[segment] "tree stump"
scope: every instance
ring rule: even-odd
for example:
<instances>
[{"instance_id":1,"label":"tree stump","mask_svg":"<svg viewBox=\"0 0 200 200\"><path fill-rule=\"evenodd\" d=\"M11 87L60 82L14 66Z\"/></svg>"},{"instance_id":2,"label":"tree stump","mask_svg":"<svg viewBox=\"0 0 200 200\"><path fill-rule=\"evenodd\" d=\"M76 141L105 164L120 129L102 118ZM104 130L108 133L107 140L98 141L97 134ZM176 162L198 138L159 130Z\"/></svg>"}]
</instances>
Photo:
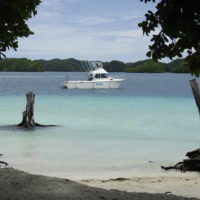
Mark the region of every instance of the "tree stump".
<instances>
[{"instance_id":1,"label":"tree stump","mask_svg":"<svg viewBox=\"0 0 200 200\"><path fill-rule=\"evenodd\" d=\"M22 122L16 126L18 126L24 128L32 128L36 126L43 127L56 126L54 125L43 125L35 122L34 119L34 110L35 94L32 92L30 92L26 94L26 98L27 102L26 109L22 114Z\"/></svg>"},{"instance_id":2,"label":"tree stump","mask_svg":"<svg viewBox=\"0 0 200 200\"><path fill-rule=\"evenodd\" d=\"M34 106L35 98L35 94L31 92L30 92L26 94L26 98L27 102L26 109L22 114L23 118L22 117L22 121L19 125L18 123L18 126L26 128L30 128L35 126L34 117Z\"/></svg>"}]
</instances>

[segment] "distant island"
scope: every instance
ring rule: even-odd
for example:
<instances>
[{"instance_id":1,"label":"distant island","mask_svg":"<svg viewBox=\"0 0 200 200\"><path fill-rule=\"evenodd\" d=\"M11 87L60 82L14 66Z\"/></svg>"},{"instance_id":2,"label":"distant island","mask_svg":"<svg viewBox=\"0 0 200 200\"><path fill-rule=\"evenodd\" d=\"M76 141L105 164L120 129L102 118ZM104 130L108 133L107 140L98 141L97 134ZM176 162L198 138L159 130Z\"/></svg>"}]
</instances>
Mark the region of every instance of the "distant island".
<instances>
[{"instance_id":1,"label":"distant island","mask_svg":"<svg viewBox=\"0 0 200 200\"><path fill-rule=\"evenodd\" d=\"M0 61L0 71L5 71L28 72L32 72L55 71L64 71L79 72L84 71L84 69L80 61L76 59L72 58L64 59L59 59L57 58L49 60L40 59L38 60L32 60L25 58L7 58ZM156 62L152 60L148 59L132 63L125 63L120 61L114 60L110 62L103 62L104 68L109 72L117 72L138 73L162 73L166 72L177 73L189 73L189 71L184 60L185 59L177 59L168 63Z\"/></svg>"}]
</instances>

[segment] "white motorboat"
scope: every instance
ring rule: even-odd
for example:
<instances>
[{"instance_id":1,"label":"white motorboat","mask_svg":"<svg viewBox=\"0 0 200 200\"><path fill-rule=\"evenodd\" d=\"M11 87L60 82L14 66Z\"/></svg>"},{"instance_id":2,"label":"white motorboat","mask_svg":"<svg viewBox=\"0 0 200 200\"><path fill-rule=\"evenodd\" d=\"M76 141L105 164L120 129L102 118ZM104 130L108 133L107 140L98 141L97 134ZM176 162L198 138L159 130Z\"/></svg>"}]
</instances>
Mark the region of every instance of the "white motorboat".
<instances>
[{"instance_id":1,"label":"white motorboat","mask_svg":"<svg viewBox=\"0 0 200 200\"><path fill-rule=\"evenodd\" d=\"M118 78L114 78L108 75L108 73L104 68L103 70L103 66L102 62L97 61L93 61L93 62L82 63L82 65L87 72L88 70L89 75L88 80L84 81L77 81L79 80L73 81L67 81L69 80L64 81L63 86L64 88L71 89L102 89L119 88L119 87L124 80L125 79Z\"/></svg>"}]
</instances>

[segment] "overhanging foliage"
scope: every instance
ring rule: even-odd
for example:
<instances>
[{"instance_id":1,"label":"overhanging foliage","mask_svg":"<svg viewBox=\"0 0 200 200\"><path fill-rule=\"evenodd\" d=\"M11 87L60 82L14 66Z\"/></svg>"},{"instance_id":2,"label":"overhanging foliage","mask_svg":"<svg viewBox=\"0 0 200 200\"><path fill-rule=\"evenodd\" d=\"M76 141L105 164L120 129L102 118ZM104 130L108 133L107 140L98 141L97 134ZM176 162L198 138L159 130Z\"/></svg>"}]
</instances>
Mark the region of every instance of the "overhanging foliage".
<instances>
[{"instance_id":1,"label":"overhanging foliage","mask_svg":"<svg viewBox=\"0 0 200 200\"><path fill-rule=\"evenodd\" d=\"M37 13L36 8L40 3L40 0L1 0L0 3L0 58L5 55L2 53L11 48L12 49L16 50L18 47L18 43L17 39L20 37L27 37L33 33L29 28L26 22L26 21Z\"/></svg>"},{"instance_id":2,"label":"overhanging foliage","mask_svg":"<svg viewBox=\"0 0 200 200\"><path fill-rule=\"evenodd\" d=\"M155 12L149 11L145 14L146 20L138 24L142 29L144 34L148 36L151 33L153 33L151 40L152 44L149 47L150 52L147 52L147 56L152 58L157 61L158 60L167 57L171 59L175 57L181 57L187 53L186 61L188 65L190 72L198 77L200 73L200 11L199 2L196 0L161 0L157 3ZM151 1L156 3L156 0L139 0L146 3ZM160 31L158 33L154 33L156 29Z\"/></svg>"}]
</instances>

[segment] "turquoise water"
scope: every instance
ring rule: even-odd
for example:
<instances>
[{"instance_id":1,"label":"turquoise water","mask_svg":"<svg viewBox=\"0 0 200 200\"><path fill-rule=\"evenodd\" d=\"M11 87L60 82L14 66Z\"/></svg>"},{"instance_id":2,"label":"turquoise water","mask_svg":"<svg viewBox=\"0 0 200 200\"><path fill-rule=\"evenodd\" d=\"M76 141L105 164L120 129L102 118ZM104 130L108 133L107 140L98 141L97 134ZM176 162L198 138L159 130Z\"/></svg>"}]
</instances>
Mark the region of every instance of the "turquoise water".
<instances>
[{"instance_id":1,"label":"turquoise water","mask_svg":"<svg viewBox=\"0 0 200 200\"><path fill-rule=\"evenodd\" d=\"M142 173L156 173L161 171L159 166L163 164L167 165L182 160L186 152L199 147L200 139L199 129L200 123L197 109L190 90L188 80L192 78L187 75L163 74L113 74L118 75L125 76L126 80L120 89L114 90L65 90L60 88L60 84L65 78L65 74L61 73L0 73L0 124L4 126L20 123L25 104L25 98L24 93L30 90L36 92L35 113L35 120L40 123L45 124L52 124L61 125L58 127L43 129L36 129L32 131L14 130L6 130L0 129L0 153L4 154L2 159L8 162L13 167L34 173L54 176L67 177L76 179L90 177L118 177L124 175L128 175ZM84 78L84 73L70 73L72 78ZM153 160L153 164L148 162Z\"/></svg>"}]
</instances>

